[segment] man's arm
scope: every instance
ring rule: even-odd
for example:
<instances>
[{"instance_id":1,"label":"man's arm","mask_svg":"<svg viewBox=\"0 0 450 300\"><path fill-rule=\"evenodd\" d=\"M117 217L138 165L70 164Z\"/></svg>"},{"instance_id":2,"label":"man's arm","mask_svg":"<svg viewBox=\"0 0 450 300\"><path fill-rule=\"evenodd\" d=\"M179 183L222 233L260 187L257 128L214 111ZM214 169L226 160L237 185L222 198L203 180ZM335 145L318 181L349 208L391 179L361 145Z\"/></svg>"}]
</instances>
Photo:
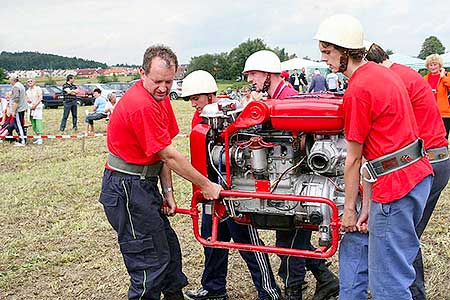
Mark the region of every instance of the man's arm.
<instances>
[{"instance_id":1,"label":"man's arm","mask_svg":"<svg viewBox=\"0 0 450 300\"><path fill-rule=\"evenodd\" d=\"M163 164L163 167L161 171L160 176L161 185L163 192L163 205L165 206L162 211L165 215L173 216L177 207L175 199L174 200L173 187L172 176L170 168L165 164Z\"/></svg>"},{"instance_id":2,"label":"man's arm","mask_svg":"<svg viewBox=\"0 0 450 300\"><path fill-rule=\"evenodd\" d=\"M200 187L204 198L208 200L218 199L220 191L223 190L221 186L212 182L196 170L181 153L180 153L171 145L170 145L157 153L162 159L169 168L174 171L181 176L196 185Z\"/></svg>"},{"instance_id":3,"label":"man's arm","mask_svg":"<svg viewBox=\"0 0 450 300\"><path fill-rule=\"evenodd\" d=\"M42 89L39 93L38 91L38 97L36 103L34 103L32 104L32 108L33 110L36 109L37 106L41 103L43 98L42 91Z\"/></svg>"},{"instance_id":4,"label":"man's arm","mask_svg":"<svg viewBox=\"0 0 450 300\"><path fill-rule=\"evenodd\" d=\"M342 230L348 232L352 232L357 230L356 224L357 222L356 203L359 190L360 176L360 170L362 158L362 144L355 142L351 141L347 141L347 156L345 161L344 170L345 194L344 212L342 219Z\"/></svg>"}]
</instances>

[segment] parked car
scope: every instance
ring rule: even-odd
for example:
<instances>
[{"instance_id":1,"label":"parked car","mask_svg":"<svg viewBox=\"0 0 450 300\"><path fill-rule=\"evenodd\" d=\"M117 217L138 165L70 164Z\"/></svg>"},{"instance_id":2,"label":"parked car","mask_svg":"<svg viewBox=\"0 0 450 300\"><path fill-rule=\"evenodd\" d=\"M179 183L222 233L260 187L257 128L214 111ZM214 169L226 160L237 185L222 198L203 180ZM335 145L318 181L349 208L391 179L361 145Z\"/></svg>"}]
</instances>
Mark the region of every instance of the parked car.
<instances>
[{"instance_id":1,"label":"parked car","mask_svg":"<svg viewBox=\"0 0 450 300\"><path fill-rule=\"evenodd\" d=\"M114 89L107 84L94 83L90 83L88 84L83 84L84 87L91 88L93 91L95 88L99 88L101 91L102 96L106 98L107 97L109 93L115 93L116 95L116 99L119 100L123 94L122 90Z\"/></svg>"},{"instance_id":2,"label":"parked car","mask_svg":"<svg viewBox=\"0 0 450 300\"><path fill-rule=\"evenodd\" d=\"M170 91L169 94L170 99L172 100L176 100L182 96L182 80L174 80ZM131 81L130 82L131 86L135 84L139 79Z\"/></svg>"},{"instance_id":3,"label":"parked car","mask_svg":"<svg viewBox=\"0 0 450 300\"><path fill-rule=\"evenodd\" d=\"M78 105L84 106L82 105L93 105L93 104L95 100L93 96L93 89L90 87L83 84L79 85L78 84L79 94L77 95L78 101L77 99Z\"/></svg>"},{"instance_id":4,"label":"parked car","mask_svg":"<svg viewBox=\"0 0 450 300\"><path fill-rule=\"evenodd\" d=\"M133 85L127 82L111 82L106 84L110 87L112 88L110 89L121 90L123 94Z\"/></svg>"},{"instance_id":5,"label":"parked car","mask_svg":"<svg viewBox=\"0 0 450 300\"><path fill-rule=\"evenodd\" d=\"M175 100L182 96L182 80L174 80L172 85L171 92L170 90L169 96L171 100Z\"/></svg>"},{"instance_id":6,"label":"parked car","mask_svg":"<svg viewBox=\"0 0 450 300\"><path fill-rule=\"evenodd\" d=\"M12 85L10 84L0 84L0 97L5 98L6 93L12 90Z\"/></svg>"},{"instance_id":7,"label":"parked car","mask_svg":"<svg viewBox=\"0 0 450 300\"><path fill-rule=\"evenodd\" d=\"M43 98L42 102L43 102L45 108L55 107L56 108L63 105L63 96L62 91L59 87L52 85L44 85L46 86L41 86L41 87L43 94Z\"/></svg>"}]
</instances>

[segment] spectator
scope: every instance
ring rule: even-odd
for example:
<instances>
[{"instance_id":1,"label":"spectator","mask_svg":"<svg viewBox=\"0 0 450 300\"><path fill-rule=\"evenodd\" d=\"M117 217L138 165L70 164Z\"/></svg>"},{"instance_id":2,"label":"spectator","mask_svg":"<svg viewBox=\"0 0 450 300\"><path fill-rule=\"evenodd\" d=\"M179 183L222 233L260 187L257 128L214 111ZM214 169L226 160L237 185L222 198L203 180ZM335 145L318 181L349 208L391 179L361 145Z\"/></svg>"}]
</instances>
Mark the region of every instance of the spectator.
<instances>
[{"instance_id":1,"label":"spectator","mask_svg":"<svg viewBox=\"0 0 450 300\"><path fill-rule=\"evenodd\" d=\"M24 85L20 83L18 77L14 75L10 77L10 82L13 86L11 93L10 106L11 110L11 114L14 118L14 128L20 137L15 145L16 146L25 146L26 142L26 136L27 134L26 129L23 124L24 124L25 114L28 107L26 97L26 93Z\"/></svg>"},{"instance_id":2,"label":"spectator","mask_svg":"<svg viewBox=\"0 0 450 300\"><path fill-rule=\"evenodd\" d=\"M328 91L333 92L337 92L339 88L339 79L336 73L330 70L330 73L326 75L326 80L328 88Z\"/></svg>"},{"instance_id":3,"label":"spectator","mask_svg":"<svg viewBox=\"0 0 450 300\"><path fill-rule=\"evenodd\" d=\"M437 54L433 54L426 57L425 65L430 72L424 78L430 85L435 96L440 112L443 121L446 129L446 138L448 139L450 128L450 104L448 99L450 86L450 77L443 67L443 60L441 56Z\"/></svg>"},{"instance_id":4,"label":"spectator","mask_svg":"<svg viewBox=\"0 0 450 300\"><path fill-rule=\"evenodd\" d=\"M315 69L311 84L309 88L309 92L321 92L326 91L328 90L328 86L326 81L324 77L323 77L318 69Z\"/></svg>"},{"instance_id":5,"label":"spectator","mask_svg":"<svg viewBox=\"0 0 450 300\"><path fill-rule=\"evenodd\" d=\"M71 111L72 116L73 130L77 131L77 95L79 91L76 85L73 84L74 80L74 75L68 75L66 83L63 85L64 107L63 115L60 126L60 131L64 132L69 114Z\"/></svg>"},{"instance_id":6,"label":"spectator","mask_svg":"<svg viewBox=\"0 0 450 300\"><path fill-rule=\"evenodd\" d=\"M284 82L291 88L293 88L292 84L290 82L290 76L288 71L282 71L280 75Z\"/></svg>"},{"instance_id":7,"label":"spectator","mask_svg":"<svg viewBox=\"0 0 450 300\"><path fill-rule=\"evenodd\" d=\"M244 86L242 89L243 95L240 101L244 108L248 105L249 102L257 100L261 100L262 98L261 94L255 91L252 91L251 87L247 86Z\"/></svg>"},{"instance_id":8,"label":"spectator","mask_svg":"<svg viewBox=\"0 0 450 300\"><path fill-rule=\"evenodd\" d=\"M107 102L107 100L101 95L101 91L98 87L93 90L93 95L95 99L94 105L93 107L93 111L87 115L85 120L87 124L86 133L90 132L94 133L94 120L99 120L107 117L107 112L106 114L105 109Z\"/></svg>"},{"instance_id":9,"label":"spectator","mask_svg":"<svg viewBox=\"0 0 450 300\"><path fill-rule=\"evenodd\" d=\"M32 127L35 134L39 136L43 134L43 124L42 120L43 116L43 104L42 102L43 96L41 88L35 84L35 80L30 78L26 81L29 87L26 93L27 97L27 101L30 109L30 115L29 115ZM42 145L43 141L42 138L39 137L32 143L38 145Z\"/></svg>"},{"instance_id":10,"label":"spectator","mask_svg":"<svg viewBox=\"0 0 450 300\"><path fill-rule=\"evenodd\" d=\"M298 73L297 69L294 69L293 74L290 75L289 81L294 90L298 91L296 92L300 92L303 90L300 90L300 86L303 86L302 82L300 80L300 76Z\"/></svg>"},{"instance_id":11,"label":"spectator","mask_svg":"<svg viewBox=\"0 0 450 300\"><path fill-rule=\"evenodd\" d=\"M303 67L300 74L300 87L302 92L306 92L307 90L308 83L306 77L306 71L304 67Z\"/></svg>"},{"instance_id":12,"label":"spectator","mask_svg":"<svg viewBox=\"0 0 450 300\"><path fill-rule=\"evenodd\" d=\"M115 106L117 101L116 98L116 94L114 93L109 93L107 97L108 101L106 104L105 108L105 112L108 116L108 117L113 113L114 109Z\"/></svg>"}]
</instances>

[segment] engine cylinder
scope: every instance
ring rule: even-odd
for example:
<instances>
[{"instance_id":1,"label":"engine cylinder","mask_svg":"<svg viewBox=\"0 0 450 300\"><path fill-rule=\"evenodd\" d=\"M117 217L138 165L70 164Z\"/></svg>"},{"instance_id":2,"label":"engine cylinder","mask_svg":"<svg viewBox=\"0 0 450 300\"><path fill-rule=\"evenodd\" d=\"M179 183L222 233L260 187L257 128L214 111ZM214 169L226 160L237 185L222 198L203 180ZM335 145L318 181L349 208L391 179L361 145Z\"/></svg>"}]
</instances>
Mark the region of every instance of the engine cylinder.
<instances>
[{"instance_id":1,"label":"engine cylinder","mask_svg":"<svg viewBox=\"0 0 450 300\"><path fill-rule=\"evenodd\" d=\"M251 163L253 171L260 174L266 172L267 168L267 150L264 148L260 148L256 149L252 149L251 154Z\"/></svg>"}]
</instances>

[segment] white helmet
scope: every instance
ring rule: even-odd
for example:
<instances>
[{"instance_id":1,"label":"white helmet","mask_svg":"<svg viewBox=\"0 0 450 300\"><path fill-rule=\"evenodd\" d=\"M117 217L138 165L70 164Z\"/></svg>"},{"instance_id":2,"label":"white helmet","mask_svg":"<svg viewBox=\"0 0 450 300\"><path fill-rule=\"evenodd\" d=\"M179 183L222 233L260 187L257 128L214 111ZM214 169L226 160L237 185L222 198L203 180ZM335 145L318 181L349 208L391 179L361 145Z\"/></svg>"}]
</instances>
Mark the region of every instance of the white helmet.
<instances>
[{"instance_id":1,"label":"white helmet","mask_svg":"<svg viewBox=\"0 0 450 300\"><path fill-rule=\"evenodd\" d=\"M188 75L183 79L182 88L182 97L188 97L193 95L214 93L218 91L218 87L216 82L213 76L209 72L202 70L198 70L193 72Z\"/></svg>"},{"instance_id":2,"label":"white helmet","mask_svg":"<svg viewBox=\"0 0 450 300\"><path fill-rule=\"evenodd\" d=\"M343 14L338 14L327 18L321 23L317 32L313 39L321 41L326 42L349 49L359 49L364 47L363 41L364 39L364 34L363 29L361 23L357 19L352 16Z\"/></svg>"},{"instance_id":3,"label":"white helmet","mask_svg":"<svg viewBox=\"0 0 450 300\"><path fill-rule=\"evenodd\" d=\"M243 72L244 74L250 71L260 71L270 73L281 73L281 63L279 58L274 52L267 50L262 50L254 53L247 58L244 68Z\"/></svg>"}]
</instances>

